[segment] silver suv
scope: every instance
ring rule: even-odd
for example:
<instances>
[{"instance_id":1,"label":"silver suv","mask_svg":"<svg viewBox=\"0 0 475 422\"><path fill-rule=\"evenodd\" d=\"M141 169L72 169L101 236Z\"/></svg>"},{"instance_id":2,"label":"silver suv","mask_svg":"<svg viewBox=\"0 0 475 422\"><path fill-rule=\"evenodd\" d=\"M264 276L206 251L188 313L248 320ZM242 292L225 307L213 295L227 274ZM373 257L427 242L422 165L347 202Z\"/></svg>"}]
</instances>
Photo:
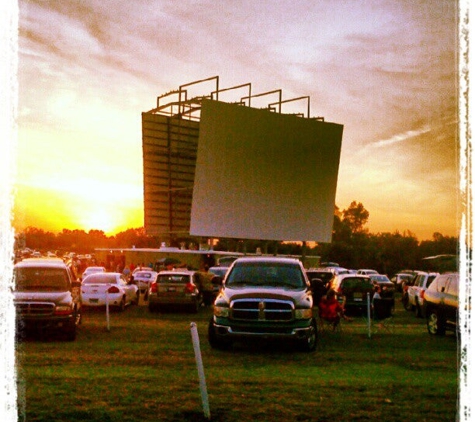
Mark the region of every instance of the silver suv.
<instances>
[{"instance_id":1,"label":"silver suv","mask_svg":"<svg viewBox=\"0 0 475 422\"><path fill-rule=\"evenodd\" d=\"M81 321L80 281L74 279L70 270L61 259L38 259L32 258L18 262L14 267L14 304L16 309L17 329L21 331L32 329L37 332L47 329L53 329L64 333L67 340L75 340L77 327Z\"/></svg>"},{"instance_id":2,"label":"silver suv","mask_svg":"<svg viewBox=\"0 0 475 422\"><path fill-rule=\"evenodd\" d=\"M426 291L424 295L424 304L425 314L427 318L427 326L429 334L434 335L444 335L447 330L458 332L459 279L459 273L445 273L437 276Z\"/></svg>"},{"instance_id":3,"label":"silver suv","mask_svg":"<svg viewBox=\"0 0 475 422\"><path fill-rule=\"evenodd\" d=\"M289 258L267 257L256 257L254 258L239 258L231 266L225 277L222 288L214 304L214 314L209 323L208 337L211 347L223 349L230 347L233 341L257 338L262 339L277 339L293 341L304 351L315 351L317 340L317 331L316 324L313 314L313 301L311 287L300 260Z\"/></svg>"}]
</instances>

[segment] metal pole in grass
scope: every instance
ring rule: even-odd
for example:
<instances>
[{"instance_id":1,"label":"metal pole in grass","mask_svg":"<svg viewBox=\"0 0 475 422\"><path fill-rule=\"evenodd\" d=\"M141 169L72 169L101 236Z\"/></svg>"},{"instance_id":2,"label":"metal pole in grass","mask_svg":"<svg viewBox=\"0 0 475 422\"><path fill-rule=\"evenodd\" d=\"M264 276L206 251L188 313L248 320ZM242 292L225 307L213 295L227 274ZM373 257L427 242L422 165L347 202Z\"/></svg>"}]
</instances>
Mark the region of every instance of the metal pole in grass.
<instances>
[{"instance_id":1,"label":"metal pole in grass","mask_svg":"<svg viewBox=\"0 0 475 422\"><path fill-rule=\"evenodd\" d=\"M194 350L198 373L199 378L200 390L202 401L203 410L205 418L210 419L210 412L208 396L205 377L200 348L199 337L197 329L197 326L195 322L191 322L190 327Z\"/></svg>"},{"instance_id":2,"label":"metal pole in grass","mask_svg":"<svg viewBox=\"0 0 475 422\"><path fill-rule=\"evenodd\" d=\"M371 294L367 293L367 312L368 330L368 337L371 338L371 318L370 299L370 295Z\"/></svg>"},{"instance_id":3,"label":"metal pole in grass","mask_svg":"<svg viewBox=\"0 0 475 422\"><path fill-rule=\"evenodd\" d=\"M109 309L109 294L108 296L109 285L107 285L106 288L106 315L107 331L110 331L110 326Z\"/></svg>"}]
</instances>

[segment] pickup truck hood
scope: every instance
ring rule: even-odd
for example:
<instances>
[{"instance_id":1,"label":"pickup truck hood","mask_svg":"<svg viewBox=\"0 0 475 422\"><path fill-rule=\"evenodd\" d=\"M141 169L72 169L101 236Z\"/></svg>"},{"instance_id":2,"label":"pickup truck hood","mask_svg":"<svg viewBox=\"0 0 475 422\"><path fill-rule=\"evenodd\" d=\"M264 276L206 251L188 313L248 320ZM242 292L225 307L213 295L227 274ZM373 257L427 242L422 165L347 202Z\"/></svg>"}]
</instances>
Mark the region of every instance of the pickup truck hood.
<instances>
[{"instance_id":1,"label":"pickup truck hood","mask_svg":"<svg viewBox=\"0 0 475 422\"><path fill-rule=\"evenodd\" d=\"M309 289L301 290L296 290L280 288L271 288L259 286L260 287L247 287L225 288L221 290L220 297L229 303L234 300L251 298L264 299L292 300L295 306L295 307L302 308L312 307L313 301L311 293Z\"/></svg>"},{"instance_id":2,"label":"pickup truck hood","mask_svg":"<svg viewBox=\"0 0 475 422\"><path fill-rule=\"evenodd\" d=\"M14 292L14 302L54 302L55 304L64 303L69 303L72 301L72 297L71 292L68 291L64 292Z\"/></svg>"}]
</instances>

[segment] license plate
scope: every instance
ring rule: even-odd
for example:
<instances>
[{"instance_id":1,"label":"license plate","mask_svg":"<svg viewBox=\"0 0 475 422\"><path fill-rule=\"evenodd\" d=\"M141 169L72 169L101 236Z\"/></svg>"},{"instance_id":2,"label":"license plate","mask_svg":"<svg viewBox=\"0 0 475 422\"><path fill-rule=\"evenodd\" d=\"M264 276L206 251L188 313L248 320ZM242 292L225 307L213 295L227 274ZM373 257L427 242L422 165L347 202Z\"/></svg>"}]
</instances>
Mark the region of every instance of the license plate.
<instances>
[{"instance_id":1,"label":"license plate","mask_svg":"<svg viewBox=\"0 0 475 422\"><path fill-rule=\"evenodd\" d=\"M167 292L174 292L176 291L176 287L168 287L167 290Z\"/></svg>"},{"instance_id":2,"label":"license plate","mask_svg":"<svg viewBox=\"0 0 475 422\"><path fill-rule=\"evenodd\" d=\"M89 299L89 302L92 303L98 303L98 299Z\"/></svg>"},{"instance_id":3,"label":"license plate","mask_svg":"<svg viewBox=\"0 0 475 422\"><path fill-rule=\"evenodd\" d=\"M357 301L362 301L362 293L357 292L359 293L354 293L354 300Z\"/></svg>"}]
</instances>

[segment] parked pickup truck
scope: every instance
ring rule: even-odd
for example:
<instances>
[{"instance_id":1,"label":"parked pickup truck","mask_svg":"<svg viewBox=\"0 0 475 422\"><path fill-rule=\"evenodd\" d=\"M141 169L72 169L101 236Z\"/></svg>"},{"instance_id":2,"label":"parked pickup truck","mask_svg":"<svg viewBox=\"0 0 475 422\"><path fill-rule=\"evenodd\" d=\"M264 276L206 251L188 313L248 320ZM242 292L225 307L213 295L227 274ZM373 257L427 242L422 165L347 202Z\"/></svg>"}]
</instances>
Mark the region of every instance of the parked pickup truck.
<instances>
[{"instance_id":1,"label":"parked pickup truck","mask_svg":"<svg viewBox=\"0 0 475 422\"><path fill-rule=\"evenodd\" d=\"M300 260L289 258L267 257L253 257L251 258L238 258L231 266L224 279L222 288L214 303L214 314L209 323L208 337L211 347L223 349L230 347L235 340L264 339L276 339L295 342L302 351L315 351L317 340L317 334L316 323L313 314L313 300L311 288Z\"/></svg>"},{"instance_id":2,"label":"parked pickup truck","mask_svg":"<svg viewBox=\"0 0 475 422\"><path fill-rule=\"evenodd\" d=\"M50 329L59 331L65 335L67 340L75 340L77 327L81 321L80 281L75 280L69 268L61 259L49 259L31 258L18 262L14 267L14 304L16 309L17 331L32 330L37 332Z\"/></svg>"}]
</instances>

